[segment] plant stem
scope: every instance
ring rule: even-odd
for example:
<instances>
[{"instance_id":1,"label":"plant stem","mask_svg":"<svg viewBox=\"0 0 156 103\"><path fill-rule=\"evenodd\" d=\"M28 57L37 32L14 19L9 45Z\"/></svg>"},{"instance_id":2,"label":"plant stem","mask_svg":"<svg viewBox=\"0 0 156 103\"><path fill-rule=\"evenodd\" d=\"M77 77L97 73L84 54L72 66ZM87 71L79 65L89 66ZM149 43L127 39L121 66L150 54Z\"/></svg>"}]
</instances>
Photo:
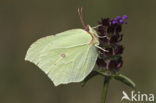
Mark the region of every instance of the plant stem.
<instances>
[{"instance_id":1,"label":"plant stem","mask_svg":"<svg viewBox=\"0 0 156 103\"><path fill-rule=\"evenodd\" d=\"M108 76L107 75L104 79L103 90L102 95L102 99L101 103L105 103L108 89L109 83L111 78Z\"/></svg>"}]
</instances>

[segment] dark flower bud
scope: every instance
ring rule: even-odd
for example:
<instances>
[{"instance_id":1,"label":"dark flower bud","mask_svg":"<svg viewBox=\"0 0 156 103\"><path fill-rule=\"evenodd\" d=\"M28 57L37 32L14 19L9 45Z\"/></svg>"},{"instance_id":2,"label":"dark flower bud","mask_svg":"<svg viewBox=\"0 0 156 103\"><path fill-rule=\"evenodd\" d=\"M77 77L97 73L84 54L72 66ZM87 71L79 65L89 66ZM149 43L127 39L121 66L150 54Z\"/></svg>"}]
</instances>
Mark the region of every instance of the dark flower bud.
<instances>
[{"instance_id":1,"label":"dark flower bud","mask_svg":"<svg viewBox=\"0 0 156 103\"><path fill-rule=\"evenodd\" d=\"M116 28L116 32L121 32L122 30L121 25L117 25Z\"/></svg>"},{"instance_id":2,"label":"dark flower bud","mask_svg":"<svg viewBox=\"0 0 156 103\"><path fill-rule=\"evenodd\" d=\"M106 67L106 63L103 59L99 58L98 58L96 63L97 63L98 66L101 67L105 68Z\"/></svg>"},{"instance_id":3,"label":"dark flower bud","mask_svg":"<svg viewBox=\"0 0 156 103\"><path fill-rule=\"evenodd\" d=\"M115 35L110 38L110 43L116 43L118 40L118 35Z\"/></svg>"},{"instance_id":4,"label":"dark flower bud","mask_svg":"<svg viewBox=\"0 0 156 103\"><path fill-rule=\"evenodd\" d=\"M116 69L120 69L122 67L123 63L123 61L121 57L117 59L117 65Z\"/></svg>"},{"instance_id":5,"label":"dark flower bud","mask_svg":"<svg viewBox=\"0 0 156 103\"><path fill-rule=\"evenodd\" d=\"M122 41L123 35L119 35L117 42L118 40L118 42Z\"/></svg>"},{"instance_id":6,"label":"dark flower bud","mask_svg":"<svg viewBox=\"0 0 156 103\"><path fill-rule=\"evenodd\" d=\"M116 60L110 60L108 64L108 69L113 70L111 69L115 69L117 67L117 63Z\"/></svg>"},{"instance_id":7,"label":"dark flower bud","mask_svg":"<svg viewBox=\"0 0 156 103\"><path fill-rule=\"evenodd\" d=\"M122 45L117 45L117 46L114 51L114 53L115 55L122 54L124 49Z\"/></svg>"},{"instance_id":8,"label":"dark flower bud","mask_svg":"<svg viewBox=\"0 0 156 103\"><path fill-rule=\"evenodd\" d=\"M105 36L106 35L106 31L104 26L99 26L98 29L98 33L99 31L98 35L101 36Z\"/></svg>"},{"instance_id":9,"label":"dark flower bud","mask_svg":"<svg viewBox=\"0 0 156 103\"><path fill-rule=\"evenodd\" d=\"M108 41L109 41L107 37L102 37L104 38L99 38L100 44L102 44L102 45L106 43L108 43Z\"/></svg>"},{"instance_id":10,"label":"dark flower bud","mask_svg":"<svg viewBox=\"0 0 156 103\"><path fill-rule=\"evenodd\" d=\"M114 60L110 60L108 64L108 69L113 70L119 70L122 66L123 64L122 57L117 58L119 59Z\"/></svg>"},{"instance_id":11,"label":"dark flower bud","mask_svg":"<svg viewBox=\"0 0 156 103\"><path fill-rule=\"evenodd\" d=\"M102 24L104 26L109 26L110 24L110 18L104 18L106 19L102 19L102 21L98 24Z\"/></svg>"},{"instance_id":12,"label":"dark flower bud","mask_svg":"<svg viewBox=\"0 0 156 103\"><path fill-rule=\"evenodd\" d=\"M122 36L124 35L115 34L117 35L113 35L110 39L110 43L116 43L121 41L122 40Z\"/></svg>"},{"instance_id":13,"label":"dark flower bud","mask_svg":"<svg viewBox=\"0 0 156 103\"><path fill-rule=\"evenodd\" d=\"M115 27L116 26L112 25L108 27L107 31L108 35L110 33L114 33L115 31Z\"/></svg>"},{"instance_id":14,"label":"dark flower bud","mask_svg":"<svg viewBox=\"0 0 156 103\"><path fill-rule=\"evenodd\" d=\"M107 48L104 50L107 50L103 53L107 56L112 56L113 54L113 48Z\"/></svg>"}]
</instances>

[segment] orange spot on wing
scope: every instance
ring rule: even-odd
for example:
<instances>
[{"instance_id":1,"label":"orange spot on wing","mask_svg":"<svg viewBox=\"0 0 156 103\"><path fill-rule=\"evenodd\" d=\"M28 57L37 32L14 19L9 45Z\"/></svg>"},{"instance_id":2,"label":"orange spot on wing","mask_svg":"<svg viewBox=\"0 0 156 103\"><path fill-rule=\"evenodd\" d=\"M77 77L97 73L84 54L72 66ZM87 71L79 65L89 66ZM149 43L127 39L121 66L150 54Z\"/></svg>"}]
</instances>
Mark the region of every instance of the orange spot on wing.
<instances>
[{"instance_id":1,"label":"orange spot on wing","mask_svg":"<svg viewBox=\"0 0 156 103\"><path fill-rule=\"evenodd\" d=\"M65 58L67 56L65 54L61 54L61 57Z\"/></svg>"}]
</instances>

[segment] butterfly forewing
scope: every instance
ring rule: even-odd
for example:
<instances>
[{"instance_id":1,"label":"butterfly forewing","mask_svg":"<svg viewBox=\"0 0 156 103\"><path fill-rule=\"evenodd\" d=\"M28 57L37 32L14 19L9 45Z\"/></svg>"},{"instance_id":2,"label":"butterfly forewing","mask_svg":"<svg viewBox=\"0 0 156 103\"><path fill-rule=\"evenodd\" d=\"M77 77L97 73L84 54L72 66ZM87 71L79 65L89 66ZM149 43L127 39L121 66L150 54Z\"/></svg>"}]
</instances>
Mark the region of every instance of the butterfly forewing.
<instances>
[{"instance_id":1,"label":"butterfly forewing","mask_svg":"<svg viewBox=\"0 0 156 103\"><path fill-rule=\"evenodd\" d=\"M34 43L31 46L28 50L25 60L31 61L32 62L38 66L41 70L45 72L48 76L54 83L56 86L60 84L65 84L73 82L79 82L81 81L90 73L94 66L98 55L97 51L94 45L89 45L90 42L92 38L87 31L86 31L82 29L72 29L74 30L69 30L58 34L54 36L49 36L42 38L38 40Z\"/></svg>"}]
</instances>

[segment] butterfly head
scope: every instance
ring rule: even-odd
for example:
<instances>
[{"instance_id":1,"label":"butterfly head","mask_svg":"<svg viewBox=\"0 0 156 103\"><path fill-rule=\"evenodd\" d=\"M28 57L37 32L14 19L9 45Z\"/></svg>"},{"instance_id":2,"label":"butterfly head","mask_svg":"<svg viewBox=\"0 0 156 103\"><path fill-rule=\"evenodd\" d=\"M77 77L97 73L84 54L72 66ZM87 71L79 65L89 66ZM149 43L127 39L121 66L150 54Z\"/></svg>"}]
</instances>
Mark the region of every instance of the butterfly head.
<instances>
[{"instance_id":1,"label":"butterfly head","mask_svg":"<svg viewBox=\"0 0 156 103\"><path fill-rule=\"evenodd\" d=\"M89 25L87 25L85 29L90 35L91 35L92 39L89 44L91 45L95 44L93 45L99 45L98 37L97 36L97 32Z\"/></svg>"}]
</instances>

